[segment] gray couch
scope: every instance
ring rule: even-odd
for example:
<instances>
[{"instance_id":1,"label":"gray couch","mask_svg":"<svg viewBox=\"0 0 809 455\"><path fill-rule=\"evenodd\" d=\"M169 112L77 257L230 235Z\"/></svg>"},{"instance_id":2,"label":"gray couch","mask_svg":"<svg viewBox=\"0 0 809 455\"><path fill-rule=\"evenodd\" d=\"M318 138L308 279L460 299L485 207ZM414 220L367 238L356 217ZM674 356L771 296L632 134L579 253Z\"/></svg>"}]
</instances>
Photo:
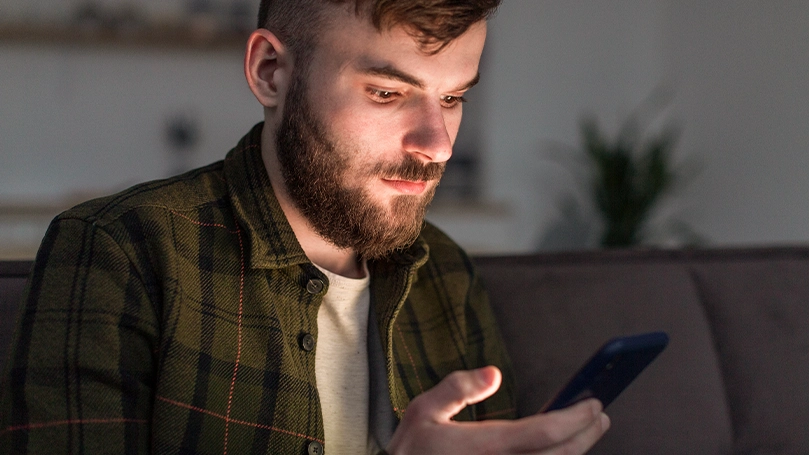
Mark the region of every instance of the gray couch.
<instances>
[{"instance_id":1,"label":"gray couch","mask_svg":"<svg viewBox=\"0 0 809 455\"><path fill-rule=\"evenodd\" d=\"M0 372L5 365L9 347L15 326L17 313L20 305L20 299L31 265L31 261L0 261Z\"/></svg>"},{"instance_id":2,"label":"gray couch","mask_svg":"<svg viewBox=\"0 0 809 455\"><path fill-rule=\"evenodd\" d=\"M608 409L614 426L591 454L809 454L809 247L735 250L653 251L615 251L474 258L487 287L513 361L520 389L519 414L532 415L599 345L612 336L664 329L672 338L668 349ZM19 297L30 263L0 263L0 347L5 351Z\"/></svg>"},{"instance_id":3,"label":"gray couch","mask_svg":"<svg viewBox=\"0 0 809 455\"><path fill-rule=\"evenodd\" d=\"M533 414L603 341L616 335L655 330L667 330L671 339L668 349L608 409L614 425L591 453L608 454L809 454L809 248L771 248L742 250L640 251L595 252L477 259L511 353L520 390L519 411L521 415Z\"/></svg>"}]
</instances>

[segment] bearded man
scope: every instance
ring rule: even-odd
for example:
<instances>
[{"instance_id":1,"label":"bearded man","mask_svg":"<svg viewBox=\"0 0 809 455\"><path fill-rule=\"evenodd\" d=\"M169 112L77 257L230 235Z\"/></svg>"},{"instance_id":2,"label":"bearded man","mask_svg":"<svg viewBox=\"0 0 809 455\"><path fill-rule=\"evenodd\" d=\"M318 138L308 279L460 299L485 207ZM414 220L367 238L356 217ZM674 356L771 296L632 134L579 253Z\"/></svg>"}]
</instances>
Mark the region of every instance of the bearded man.
<instances>
[{"instance_id":1,"label":"bearded man","mask_svg":"<svg viewBox=\"0 0 809 455\"><path fill-rule=\"evenodd\" d=\"M515 414L513 376L486 297L469 259L451 240L423 218L451 152L461 119L464 93L478 81L478 66L486 35L486 22L500 0L263 0L257 29L246 44L245 72L248 85L264 109L265 121L254 127L222 161L168 180L148 183L71 209L54 220L38 252L3 389L1 439L3 453L318 454L583 453L602 435L609 423L594 399L565 410L509 421Z\"/></svg>"}]
</instances>

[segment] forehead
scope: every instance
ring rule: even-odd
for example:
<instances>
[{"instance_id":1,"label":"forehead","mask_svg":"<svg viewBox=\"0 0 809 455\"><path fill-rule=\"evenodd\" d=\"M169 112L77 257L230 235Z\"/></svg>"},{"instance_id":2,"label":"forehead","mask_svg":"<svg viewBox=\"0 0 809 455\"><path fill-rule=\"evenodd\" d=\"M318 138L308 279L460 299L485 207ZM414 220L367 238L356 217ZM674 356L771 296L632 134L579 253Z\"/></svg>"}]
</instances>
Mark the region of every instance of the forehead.
<instances>
[{"instance_id":1,"label":"forehead","mask_svg":"<svg viewBox=\"0 0 809 455\"><path fill-rule=\"evenodd\" d=\"M424 49L417 39L403 26L398 26L388 30L378 31L366 16L357 14L353 8L340 7L333 10L317 40L317 46L313 53L313 63L320 67L318 73L335 74L342 74L353 69L360 69L366 67L393 67L438 83L438 79L450 83L449 79L455 78L467 81L476 75L486 35L486 22L482 21L472 25L467 32L451 42L438 53L432 54L429 49Z\"/></svg>"}]
</instances>

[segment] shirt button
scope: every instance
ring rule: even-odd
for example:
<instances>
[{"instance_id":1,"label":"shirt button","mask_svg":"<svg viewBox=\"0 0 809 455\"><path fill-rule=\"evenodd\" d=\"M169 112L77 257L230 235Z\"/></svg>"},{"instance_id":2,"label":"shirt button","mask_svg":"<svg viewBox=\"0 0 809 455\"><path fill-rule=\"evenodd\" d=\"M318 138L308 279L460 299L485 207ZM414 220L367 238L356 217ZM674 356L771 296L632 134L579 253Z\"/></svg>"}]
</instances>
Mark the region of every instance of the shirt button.
<instances>
[{"instance_id":1,"label":"shirt button","mask_svg":"<svg viewBox=\"0 0 809 455\"><path fill-rule=\"evenodd\" d=\"M324 288L324 284L322 280L314 278L309 280L306 286L307 291L311 294L317 294L321 292Z\"/></svg>"},{"instance_id":2,"label":"shirt button","mask_svg":"<svg viewBox=\"0 0 809 455\"><path fill-rule=\"evenodd\" d=\"M307 352L311 352L315 347L315 339L310 333L304 333L300 338L299 343L300 341L300 346L303 350Z\"/></svg>"},{"instance_id":3,"label":"shirt button","mask_svg":"<svg viewBox=\"0 0 809 455\"><path fill-rule=\"evenodd\" d=\"M322 455L324 454L323 445L320 443L316 441L310 441L307 448L309 455Z\"/></svg>"}]
</instances>

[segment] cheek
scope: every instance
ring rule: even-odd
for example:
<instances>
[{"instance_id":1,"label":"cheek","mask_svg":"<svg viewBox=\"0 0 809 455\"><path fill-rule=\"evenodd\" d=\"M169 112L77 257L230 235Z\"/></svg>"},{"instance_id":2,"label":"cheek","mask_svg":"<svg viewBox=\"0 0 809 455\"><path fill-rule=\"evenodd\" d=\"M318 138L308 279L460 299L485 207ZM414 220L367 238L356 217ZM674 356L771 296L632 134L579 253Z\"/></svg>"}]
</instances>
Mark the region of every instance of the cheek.
<instances>
[{"instance_id":1,"label":"cheek","mask_svg":"<svg viewBox=\"0 0 809 455\"><path fill-rule=\"evenodd\" d=\"M457 137L461 122L462 116L462 106L461 108L449 113L445 117L445 126L453 146Z\"/></svg>"},{"instance_id":2,"label":"cheek","mask_svg":"<svg viewBox=\"0 0 809 455\"><path fill-rule=\"evenodd\" d=\"M332 134L340 142L341 148L350 150L357 158L352 157L352 161L374 161L390 159L389 154L399 153L405 127L399 115L378 115L372 110L347 112L342 113L333 124Z\"/></svg>"},{"instance_id":3,"label":"cheek","mask_svg":"<svg viewBox=\"0 0 809 455\"><path fill-rule=\"evenodd\" d=\"M373 138L380 129L380 115L371 108L356 100L350 98L346 99L344 98L326 107L323 120L325 125L329 125L329 128L334 136L344 141L359 142L367 138Z\"/></svg>"}]
</instances>

